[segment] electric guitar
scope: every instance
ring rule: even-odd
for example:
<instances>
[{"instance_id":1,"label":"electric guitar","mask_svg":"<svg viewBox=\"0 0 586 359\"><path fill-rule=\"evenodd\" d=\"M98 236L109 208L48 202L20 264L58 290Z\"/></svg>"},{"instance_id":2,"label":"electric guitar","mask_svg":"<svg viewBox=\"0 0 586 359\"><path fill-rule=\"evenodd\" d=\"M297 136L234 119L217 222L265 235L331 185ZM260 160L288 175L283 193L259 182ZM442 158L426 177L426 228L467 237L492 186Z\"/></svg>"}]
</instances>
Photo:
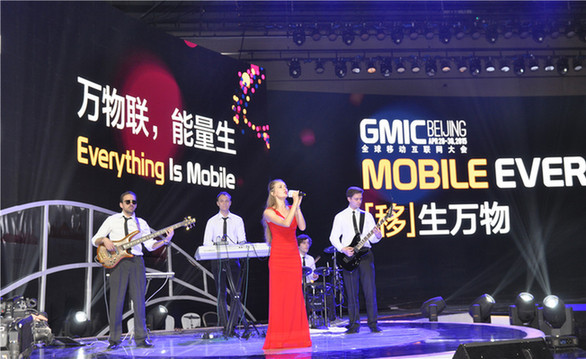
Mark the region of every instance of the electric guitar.
<instances>
[{"instance_id":1,"label":"electric guitar","mask_svg":"<svg viewBox=\"0 0 586 359\"><path fill-rule=\"evenodd\" d=\"M374 233L376 229L382 226L393 214L393 203L384 216L381 218L372 230L365 235L361 240L360 238L360 234L356 234L350 246L354 248L354 253L352 256L348 256L342 252L337 252L336 255L337 264L338 264L344 269L348 271L352 271L356 269L360 263L360 259L363 255L367 253L368 249L364 249L362 248L364 245Z\"/></svg>"},{"instance_id":2,"label":"electric guitar","mask_svg":"<svg viewBox=\"0 0 586 359\"><path fill-rule=\"evenodd\" d=\"M116 248L115 251L111 252L102 244L97 247L97 260L106 268L113 268L124 258L133 256L129 251L133 246L143 242L160 236L166 233L167 230L174 229L185 226L188 230L195 224L196 220L190 217L186 217L183 222L179 222L166 228L137 239L132 238L140 232L137 230L129 234L124 238L118 241L113 242Z\"/></svg>"}]
</instances>

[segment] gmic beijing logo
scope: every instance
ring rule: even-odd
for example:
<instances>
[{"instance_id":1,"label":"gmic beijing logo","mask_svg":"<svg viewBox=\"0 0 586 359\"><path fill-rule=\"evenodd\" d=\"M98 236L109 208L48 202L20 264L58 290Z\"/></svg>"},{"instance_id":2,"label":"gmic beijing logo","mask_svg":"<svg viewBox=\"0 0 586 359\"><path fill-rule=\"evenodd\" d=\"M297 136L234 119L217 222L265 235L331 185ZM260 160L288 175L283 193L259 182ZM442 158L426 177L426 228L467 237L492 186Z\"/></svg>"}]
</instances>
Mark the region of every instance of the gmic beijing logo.
<instances>
[{"instance_id":1,"label":"gmic beijing logo","mask_svg":"<svg viewBox=\"0 0 586 359\"><path fill-rule=\"evenodd\" d=\"M386 119L373 119L365 118L360 123L360 138L363 143L367 145L377 144L384 145L462 145L467 145L467 134L466 121L462 120L427 120L419 119L415 120L401 119L395 119L390 121Z\"/></svg>"}]
</instances>

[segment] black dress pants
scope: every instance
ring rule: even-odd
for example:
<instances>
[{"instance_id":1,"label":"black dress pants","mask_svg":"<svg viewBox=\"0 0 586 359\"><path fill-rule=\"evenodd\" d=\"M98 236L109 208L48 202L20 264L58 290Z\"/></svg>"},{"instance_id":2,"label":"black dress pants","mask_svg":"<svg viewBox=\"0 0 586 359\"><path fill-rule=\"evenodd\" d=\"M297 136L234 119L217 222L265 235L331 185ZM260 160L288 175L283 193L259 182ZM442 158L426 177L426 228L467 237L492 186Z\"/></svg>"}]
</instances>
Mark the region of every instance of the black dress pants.
<instances>
[{"instance_id":1,"label":"black dress pants","mask_svg":"<svg viewBox=\"0 0 586 359\"><path fill-rule=\"evenodd\" d=\"M360 321L359 288L360 283L365 297L368 322L368 327L373 327L377 325L377 321L378 313L376 297L374 257L371 249L367 253L362 256L358 267L352 272L343 269L343 276L348 303L349 322L349 326L358 325Z\"/></svg>"},{"instance_id":2,"label":"black dress pants","mask_svg":"<svg viewBox=\"0 0 586 359\"><path fill-rule=\"evenodd\" d=\"M145 309L145 301L146 279L144 261L142 256L133 256L135 257L124 258L111 270L109 279L110 295L110 304L109 313L110 319L109 341L112 343L120 343L122 332L122 318L126 292L128 291L132 303L134 314L134 333L135 341L139 343L145 340L147 336Z\"/></svg>"}]
</instances>

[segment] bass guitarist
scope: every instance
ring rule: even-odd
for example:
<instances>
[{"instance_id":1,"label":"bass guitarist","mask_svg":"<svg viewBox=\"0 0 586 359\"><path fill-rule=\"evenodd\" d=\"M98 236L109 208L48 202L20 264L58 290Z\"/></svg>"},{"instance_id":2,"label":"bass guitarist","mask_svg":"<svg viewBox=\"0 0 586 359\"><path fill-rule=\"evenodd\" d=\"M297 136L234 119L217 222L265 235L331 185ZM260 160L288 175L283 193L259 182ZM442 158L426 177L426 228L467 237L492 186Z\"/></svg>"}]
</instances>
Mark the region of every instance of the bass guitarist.
<instances>
[{"instance_id":1,"label":"bass guitarist","mask_svg":"<svg viewBox=\"0 0 586 359\"><path fill-rule=\"evenodd\" d=\"M154 346L147 338L145 311L145 300L146 282L145 267L142 255L142 247L140 243L130 249L132 256L121 259L111 271L109 278L110 295L109 306L109 350L117 349L121 345L122 319L125 295L127 290L133 303L134 319L134 336L137 348L149 348ZM120 196L120 206L123 212L108 216L92 239L92 244L96 247L103 245L108 251L113 252L118 250L114 243L123 239L138 230L138 237L149 235L151 231L146 221L135 216L137 205L136 194L128 190ZM150 239L142 243L150 252L170 243L174 233L173 229L169 228L166 232L166 236L163 240Z\"/></svg>"},{"instance_id":2,"label":"bass guitarist","mask_svg":"<svg viewBox=\"0 0 586 359\"><path fill-rule=\"evenodd\" d=\"M360 210L363 196L363 189L352 186L347 189L346 194L349 206L335 216L329 240L338 251L349 257L360 256L355 270L343 269L343 276L348 302L349 323L347 328L346 334L358 333L360 329L359 298L359 283L361 283L366 303L368 326L373 333L382 332L377 323L378 311L376 297L374 259L370 244L380 242L382 234L376 223L372 214ZM363 234L372 229L374 235L369 238L362 247L360 253L355 253L354 247L360 240Z\"/></svg>"}]
</instances>

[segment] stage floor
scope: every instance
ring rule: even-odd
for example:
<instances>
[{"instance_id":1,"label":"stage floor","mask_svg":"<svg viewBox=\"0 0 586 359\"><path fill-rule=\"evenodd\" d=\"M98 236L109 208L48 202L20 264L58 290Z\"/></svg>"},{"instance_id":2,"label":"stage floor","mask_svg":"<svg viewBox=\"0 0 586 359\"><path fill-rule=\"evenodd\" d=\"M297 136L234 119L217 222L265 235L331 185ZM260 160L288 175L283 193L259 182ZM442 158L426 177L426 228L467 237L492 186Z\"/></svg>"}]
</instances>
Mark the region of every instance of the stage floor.
<instances>
[{"instance_id":1,"label":"stage floor","mask_svg":"<svg viewBox=\"0 0 586 359\"><path fill-rule=\"evenodd\" d=\"M215 330L206 328L173 332L158 332L150 335L155 348L141 349L126 341L116 350L107 350L108 343L105 338L89 338L77 340L84 346L70 347L48 347L35 349L30 358L75 358L79 359L94 358L288 358L422 358L451 359L459 345L465 343L538 338L543 336L542 332L532 328L491 324L453 323L437 323L410 321L380 320L379 325L383 331L379 333L371 333L367 325L362 325L360 332L356 334L346 335L343 323L322 330L318 329L311 329L312 347L296 349L262 351L266 326L257 326L260 335L255 332L247 339L235 337L226 338L221 335L220 327ZM586 352L578 348L553 354L555 359L563 359L586 358Z\"/></svg>"}]
</instances>

